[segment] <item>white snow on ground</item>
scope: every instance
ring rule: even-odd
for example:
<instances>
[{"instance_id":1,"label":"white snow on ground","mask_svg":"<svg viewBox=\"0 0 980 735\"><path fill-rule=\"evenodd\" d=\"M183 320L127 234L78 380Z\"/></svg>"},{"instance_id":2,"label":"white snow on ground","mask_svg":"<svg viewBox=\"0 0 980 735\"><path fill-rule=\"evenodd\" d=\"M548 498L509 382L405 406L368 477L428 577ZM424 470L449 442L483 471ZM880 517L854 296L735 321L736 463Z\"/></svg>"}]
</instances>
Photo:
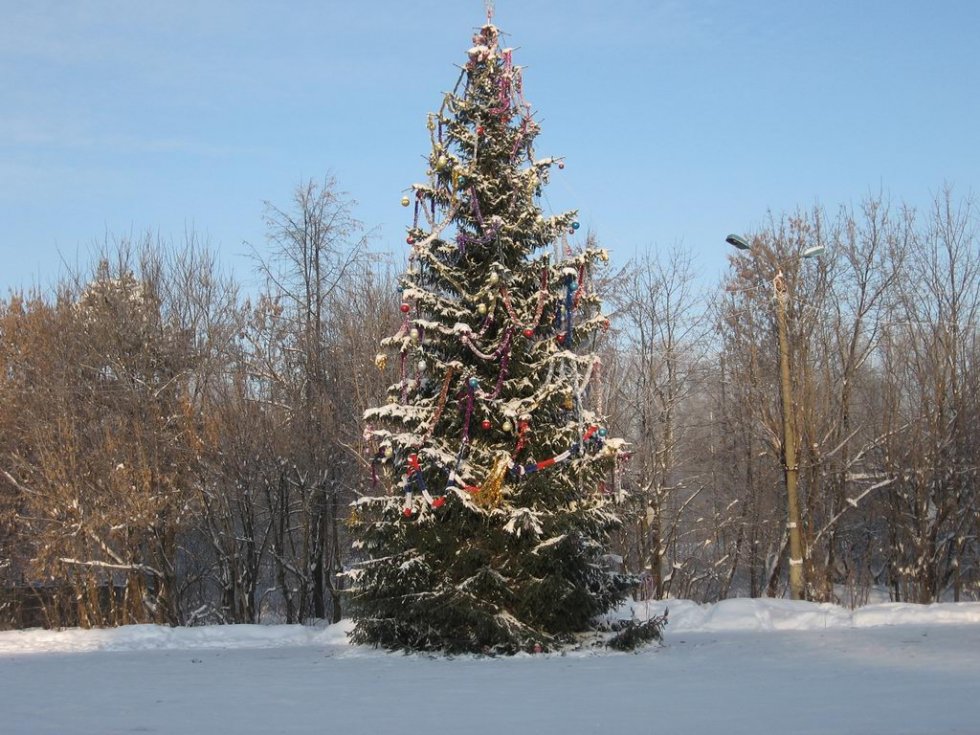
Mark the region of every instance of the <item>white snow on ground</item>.
<instances>
[{"instance_id":1,"label":"white snow on ground","mask_svg":"<svg viewBox=\"0 0 980 735\"><path fill-rule=\"evenodd\" d=\"M17 631L0 633L0 734L135 733L139 732L193 734L238 733L444 733L479 734L656 732L677 735L707 733L727 735L849 733L901 735L980 734L980 603L930 605L878 604L851 611L836 606L781 600L735 599L708 606L672 600L665 644L631 654L586 651L506 658L405 656L347 644L348 624L317 628L294 626L232 626L176 629L135 625L115 630ZM632 613L640 617L662 613L664 603L634 603Z\"/></svg>"}]
</instances>

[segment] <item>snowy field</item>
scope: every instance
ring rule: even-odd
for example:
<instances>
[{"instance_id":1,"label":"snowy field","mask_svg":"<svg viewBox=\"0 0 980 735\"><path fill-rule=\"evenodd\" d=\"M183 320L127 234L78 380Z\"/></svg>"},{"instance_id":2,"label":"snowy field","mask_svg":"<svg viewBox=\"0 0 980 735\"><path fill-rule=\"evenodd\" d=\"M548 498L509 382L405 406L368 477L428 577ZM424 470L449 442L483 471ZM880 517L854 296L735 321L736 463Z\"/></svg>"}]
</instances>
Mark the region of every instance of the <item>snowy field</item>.
<instances>
[{"instance_id":1,"label":"snowy field","mask_svg":"<svg viewBox=\"0 0 980 735\"><path fill-rule=\"evenodd\" d=\"M0 633L0 734L89 733L101 735L120 733L238 734L245 733L450 733L462 735L533 733L642 733L731 735L845 733L902 735L980 734L980 602L923 606L888 604L868 606L853 612L835 606L774 600L730 600L708 607L672 600L665 644L633 654L582 652L500 658L407 656L347 645L344 625L320 628L292 626L236 626L178 629L144 626L95 631L25 631ZM637 614L663 612L659 606Z\"/></svg>"}]
</instances>

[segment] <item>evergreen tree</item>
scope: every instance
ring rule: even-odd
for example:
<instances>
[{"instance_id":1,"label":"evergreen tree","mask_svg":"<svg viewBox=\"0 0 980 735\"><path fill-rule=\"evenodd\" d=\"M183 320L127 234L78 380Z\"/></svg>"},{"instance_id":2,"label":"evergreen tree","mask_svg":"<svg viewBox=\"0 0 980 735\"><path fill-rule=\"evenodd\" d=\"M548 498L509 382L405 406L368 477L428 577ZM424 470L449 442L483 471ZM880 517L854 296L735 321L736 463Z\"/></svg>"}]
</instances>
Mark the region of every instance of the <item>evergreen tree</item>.
<instances>
[{"instance_id":1,"label":"evergreen tree","mask_svg":"<svg viewBox=\"0 0 980 735\"><path fill-rule=\"evenodd\" d=\"M607 437L600 420L599 361L593 350L608 324L590 287L593 264L609 256L589 240L577 251L568 243L579 227L574 211L546 218L537 202L552 166L565 167L557 158L534 158L533 143L540 129L523 95L521 71L489 20L477 34L457 84L428 122L432 142L427 183L415 185L401 203L414 206L414 222L408 232L409 265L401 279L403 324L382 346L396 356L399 381L389 388L388 404L366 412L366 436L372 443L376 491L356 503L352 519L365 559L351 572L356 641L393 649L504 652L552 648L589 628L594 618L622 600L634 580L608 569L605 546L618 521L609 506L615 487L616 458L623 441ZM377 362L383 370L389 355L381 353Z\"/></svg>"}]
</instances>

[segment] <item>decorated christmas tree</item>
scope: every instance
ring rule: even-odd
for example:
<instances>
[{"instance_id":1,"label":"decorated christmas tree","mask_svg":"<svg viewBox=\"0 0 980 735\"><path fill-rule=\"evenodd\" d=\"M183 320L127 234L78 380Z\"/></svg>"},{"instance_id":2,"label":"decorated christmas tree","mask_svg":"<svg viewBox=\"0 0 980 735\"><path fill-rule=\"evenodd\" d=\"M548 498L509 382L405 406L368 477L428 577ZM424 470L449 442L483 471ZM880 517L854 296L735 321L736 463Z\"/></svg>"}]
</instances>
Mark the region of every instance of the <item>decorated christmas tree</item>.
<instances>
[{"instance_id":1,"label":"decorated christmas tree","mask_svg":"<svg viewBox=\"0 0 980 735\"><path fill-rule=\"evenodd\" d=\"M593 268L609 257L587 238L580 248L575 211L546 217L537 203L552 168L565 168L558 158L535 159L533 144L540 129L524 96L521 72L489 19L476 35L456 85L427 123L432 138L427 182L414 184L402 203L415 211L408 233L409 265L402 277L402 327L383 343L377 366L392 365L399 380L390 387L387 404L367 411L365 435L372 447L373 491L356 502L352 519L363 559L350 574L356 641L392 649L491 652L552 649L571 640L624 597L633 580L610 569L606 547L609 532L619 524L611 508L617 492L617 458L623 441L609 437L602 423L600 369L595 347L609 323L591 286Z\"/></svg>"}]
</instances>

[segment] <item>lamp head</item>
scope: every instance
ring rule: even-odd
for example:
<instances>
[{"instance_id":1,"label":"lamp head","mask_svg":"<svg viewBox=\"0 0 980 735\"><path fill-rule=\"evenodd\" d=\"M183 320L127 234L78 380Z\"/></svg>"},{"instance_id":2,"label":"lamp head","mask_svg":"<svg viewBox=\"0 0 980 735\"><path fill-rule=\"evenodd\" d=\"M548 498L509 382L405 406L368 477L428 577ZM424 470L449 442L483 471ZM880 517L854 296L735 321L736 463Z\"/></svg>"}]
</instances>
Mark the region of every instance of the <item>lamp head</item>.
<instances>
[{"instance_id":1,"label":"lamp head","mask_svg":"<svg viewBox=\"0 0 980 735\"><path fill-rule=\"evenodd\" d=\"M737 249L746 251L751 249L750 244L737 234L731 234L726 237L726 242Z\"/></svg>"}]
</instances>

